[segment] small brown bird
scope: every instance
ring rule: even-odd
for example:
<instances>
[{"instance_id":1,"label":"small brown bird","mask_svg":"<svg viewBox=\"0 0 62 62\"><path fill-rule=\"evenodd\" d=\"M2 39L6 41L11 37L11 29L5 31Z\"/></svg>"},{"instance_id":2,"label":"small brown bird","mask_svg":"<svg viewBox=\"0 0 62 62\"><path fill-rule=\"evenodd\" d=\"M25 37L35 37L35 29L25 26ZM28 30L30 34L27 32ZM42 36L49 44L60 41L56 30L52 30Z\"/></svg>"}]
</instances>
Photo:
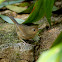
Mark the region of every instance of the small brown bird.
<instances>
[{"instance_id":1,"label":"small brown bird","mask_svg":"<svg viewBox=\"0 0 62 62\"><path fill-rule=\"evenodd\" d=\"M16 28L17 34L18 34L20 40L24 40L25 42L31 43L30 41L32 41L31 39L33 39L38 31L38 25L35 24L20 24L14 19L14 17L10 16L9 17L14 23L15 24L17 28ZM28 40L31 40L28 42ZM34 42L34 41L33 42Z\"/></svg>"}]
</instances>

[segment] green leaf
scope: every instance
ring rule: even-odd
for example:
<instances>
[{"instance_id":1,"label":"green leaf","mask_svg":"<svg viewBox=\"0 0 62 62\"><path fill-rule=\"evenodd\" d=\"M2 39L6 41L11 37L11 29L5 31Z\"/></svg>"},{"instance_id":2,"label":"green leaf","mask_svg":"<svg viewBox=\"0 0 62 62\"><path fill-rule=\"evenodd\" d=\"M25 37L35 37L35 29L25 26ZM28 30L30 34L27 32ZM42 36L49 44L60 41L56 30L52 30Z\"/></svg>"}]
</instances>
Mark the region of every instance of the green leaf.
<instances>
[{"instance_id":1,"label":"green leaf","mask_svg":"<svg viewBox=\"0 0 62 62\"><path fill-rule=\"evenodd\" d=\"M20 13L30 13L32 11L34 4L33 4L25 10Z\"/></svg>"},{"instance_id":2,"label":"green leaf","mask_svg":"<svg viewBox=\"0 0 62 62\"><path fill-rule=\"evenodd\" d=\"M58 7L54 6L53 5L52 11L55 11L59 9Z\"/></svg>"},{"instance_id":3,"label":"green leaf","mask_svg":"<svg viewBox=\"0 0 62 62\"><path fill-rule=\"evenodd\" d=\"M5 1L6 0L0 0L0 4Z\"/></svg>"},{"instance_id":4,"label":"green leaf","mask_svg":"<svg viewBox=\"0 0 62 62\"><path fill-rule=\"evenodd\" d=\"M49 50L42 53L37 61L38 62L60 62L60 58L62 58L61 54L62 56L62 43L60 43L60 44ZM61 60L62 62L62 59Z\"/></svg>"},{"instance_id":5,"label":"green leaf","mask_svg":"<svg viewBox=\"0 0 62 62\"><path fill-rule=\"evenodd\" d=\"M23 2L18 5L20 8L20 6L25 7L26 6L30 6L29 2Z\"/></svg>"},{"instance_id":6,"label":"green leaf","mask_svg":"<svg viewBox=\"0 0 62 62\"><path fill-rule=\"evenodd\" d=\"M38 62L62 62L62 32L61 32L53 44L51 49L42 53L37 61Z\"/></svg>"},{"instance_id":7,"label":"green leaf","mask_svg":"<svg viewBox=\"0 0 62 62\"><path fill-rule=\"evenodd\" d=\"M60 43L62 43L62 31L54 42L51 47L53 47L59 44Z\"/></svg>"},{"instance_id":8,"label":"green leaf","mask_svg":"<svg viewBox=\"0 0 62 62\"><path fill-rule=\"evenodd\" d=\"M55 0L44 0L44 8L46 17L50 25L51 25L51 18L53 5Z\"/></svg>"},{"instance_id":9,"label":"green leaf","mask_svg":"<svg viewBox=\"0 0 62 62\"><path fill-rule=\"evenodd\" d=\"M26 23L30 23L35 22L41 19L42 16L43 18L44 14L44 0L37 0L35 3L35 4L32 11L30 15L24 23L25 24Z\"/></svg>"},{"instance_id":10,"label":"green leaf","mask_svg":"<svg viewBox=\"0 0 62 62\"><path fill-rule=\"evenodd\" d=\"M18 7L13 5L9 5L5 7L7 7L7 8L18 13L19 13L27 9L26 7Z\"/></svg>"},{"instance_id":11,"label":"green leaf","mask_svg":"<svg viewBox=\"0 0 62 62\"><path fill-rule=\"evenodd\" d=\"M1 8L10 4L13 4L24 1L25 0L19 0L15 1L9 1L9 4L8 2L4 2L0 4L0 8Z\"/></svg>"},{"instance_id":12,"label":"green leaf","mask_svg":"<svg viewBox=\"0 0 62 62\"><path fill-rule=\"evenodd\" d=\"M0 15L1 18L7 22L10 23L14 24L10 18L8 16ZM14 19L20 24L22 24L25 20L20 19L16 18Z\"/></svg>"},{"instance_id":13,"label":"green leaf","mask_svg":"<svg viewBox=\"0 0 62 62\"><path fill-rule=\"evenodd\" d=\"M51 25L51 20L52 10L54 2L54 0L37 0L35 3L35 4L32 11L30 15L24 23L30 23L38 21L45 15L46 15L46 17L50 25Z\"/></svg>"},{"instance_id":14,"label":"green leaf","mask_svg":"<svg viewBox=\"0 0 62 62\"><path fill-rule=\"evenodd\" d=\"M59 57L57 58L59 58L59 62L62 62L62 47L61 50L59 53Z\"/></svg>"}]
</instances>

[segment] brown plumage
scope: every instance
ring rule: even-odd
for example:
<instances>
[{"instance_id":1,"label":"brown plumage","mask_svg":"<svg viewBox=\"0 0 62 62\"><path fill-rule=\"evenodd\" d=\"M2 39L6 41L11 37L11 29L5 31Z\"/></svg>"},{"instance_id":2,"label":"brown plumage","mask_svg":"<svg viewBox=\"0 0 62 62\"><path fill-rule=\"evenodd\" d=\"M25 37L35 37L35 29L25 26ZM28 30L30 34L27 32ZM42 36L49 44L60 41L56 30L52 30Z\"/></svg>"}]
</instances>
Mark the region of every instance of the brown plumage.
<instances>
[{"instance_id":1,"label":"brown plumage","mask_svg":"<svg viewBox=\"0 0 62 62\"><path fill-rule=\"evenodd\" d=\"M38 31L38 25L35 24L31 25L20 24L11 16L8 17L13 21L17 28L16 29L18 35L20 39L29 40L31 40L33 37L34 39L34 37Z\"/></svg>"}]
</instances>

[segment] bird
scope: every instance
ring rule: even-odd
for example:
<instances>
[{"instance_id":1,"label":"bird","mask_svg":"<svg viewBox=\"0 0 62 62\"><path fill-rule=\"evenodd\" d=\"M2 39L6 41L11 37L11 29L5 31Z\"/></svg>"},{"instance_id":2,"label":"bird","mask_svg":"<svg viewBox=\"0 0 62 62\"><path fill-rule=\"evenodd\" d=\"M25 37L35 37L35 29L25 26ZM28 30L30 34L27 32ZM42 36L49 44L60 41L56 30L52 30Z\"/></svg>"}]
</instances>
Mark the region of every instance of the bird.
<instances>
[{"instance_id":1,"label":"bird","mask_svg":"<svg viewBox=\"0 0 62 62\"><path fill-rule=\"evenodd\" d=\"M38 26L39 25L30 23L26 24L20 24L15 20L13 16L9 16L9 17L13 22L16 26L16 31L18 36L21 41L24 41L30 44L30 43L35 42L31 39L33 39L38 31Z\"/></svg>"}]
</instances>

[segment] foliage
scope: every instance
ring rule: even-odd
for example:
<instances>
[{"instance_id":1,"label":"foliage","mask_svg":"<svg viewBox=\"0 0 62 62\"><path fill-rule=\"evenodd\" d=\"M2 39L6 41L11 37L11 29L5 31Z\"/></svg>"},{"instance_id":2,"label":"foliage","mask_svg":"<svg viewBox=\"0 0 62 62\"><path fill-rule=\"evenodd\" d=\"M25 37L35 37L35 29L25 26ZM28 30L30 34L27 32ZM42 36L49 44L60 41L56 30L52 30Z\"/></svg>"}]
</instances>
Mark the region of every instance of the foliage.
<instances>
[{"instance_id":1,"label":"foliage","mask_svg":"<svg viewBox=\"0 0 62 62\"><path fill-rule=\"evenodd\" d=\"M54 42L51 47L53 47L61 43L62 41L62 31Z\"/></svg>"},{"instance_id":2,"label":"foliage","mask_svg":"<svg viewBox=\"0 0 62 62\"><path fill-rule=\"evenodd\" d=\"M0 4L0 8L1 8L10 4L13 4L24 1L25 0L19 0L15 1L10 1L4 2Z\"/></svg>"},{"instance_id":3,"label":"foliage","mask_svg":"<svg viewBox=\"0 0 62 62\"><path fill-rule=\"evenodd\" d=\"M36 2L30 15L26 21L23 23L30 23L38 21L40 19L42 19L40 18L44 16L44 1L42 0L37 0Z\"/></svg>"},{"instance_id":4,"label":"foliage","mask_svg":"<svg viewBox=\"0 0 62 62\"><path fill-rule=\"evenodd\" d=\"M62 56L62 32L61 32L53 44L51 49L42 53L37 61L38 62L62 62L62 58L61 60Z\"/></svg>"},{"instance_id":5,"label":"foliage","mask_svg":"<svg viewBox=\"0 0 62 62\"><path fill-rule=\"evenodd\" d=\"M52 11L55 11L59 9L58 7L54 6L53 7Z\"/></svg>"},{"instance_id":6,"label":"foliage","mask_svg":"<svg viewBox=\"0 0 62 62\"><path fill-rule=\"evenodd\" d=\"M7 16L1 15L0 16L3 20L4 20L9 23L12 23L13 24L12 20ZM25 20L20 19L16 18L14 19L20 24L22 24Z\"/></svg>"},{"instance_id":7,"label":"foliage","mask_svg":"<svg viewBox=\"0 0 62 62\"><path fill-rule=\"evenodd\" d=\"M44 0L44 8L46 17L50 25L51 25L51 18L53 5L55 0Z\"/></svg>"},{"instance_id":8,"label":"foliage","mask_svg":"<svg viewBox=\"0 0 62 62\"><path fill-rule=\"evenodd\" d=\"M30 15L26 21L25 20L24 25L26 23L30 23L38 21L45 15L46 15L46 17L50 25L51 25L51 17L53 5L54 4L54 0L37 0Z\"/></svg>"},{"instance_id":9,"label":"foliage","mask_svg":"<svg viewBox=\"0 0 62 62\"><path fill-rule=\"evenodd\" d=\"M34 4L33 4L25 10L20 13L31 13L31 12L33 8Z\"/></svg>"},{"instance_id":10,"label":"foliage","mask_svg":"<svg viewBox=\"0 0 62 62\"><path fill-rule=\"evenodd\" d=\"M26 7L18 7L13 5L9 5L5 7L7 7L7 8L18 13L19 13L27 9ZM15 8L16 8L16 9L15 10Z\"/></svg>"},{"instance_id":11,"label":"foliage","mask_svg":"<svg viewBox=\"0 0 62 62\"><path fill-rule=\"evenodd\" d=\"M0 0L0 4L5 1L6 0Z\"/></svg>"},{"instance_id":12,"label":"foliage","mask_svg":"<svg viewBox=\"0 0 62 62\"><path fill-rule=\"evenodd\" d=\"M52 10L54 2L54 0L37 0L34 5L34 8L33 5L27 9L25 8L15 6L11 5L5 7L9 8L9 9L19 13L20 12L24 13L23 12L27 13L28 10L28 13L31 12L30 16L28 17L26 21L23 22L23 24L28 23L32 23L38 21L44 16L46 16L47 19L50 25L51 25L51 20ZM16 1L15 2L13 1L10 2L9 0L9 4L12 4L20 1L20 0ZM6 2L3 3L6 5L8 5L8 3ZM21 0L21 3L23 1L25 0ZM17 10L15 9L14 8L14 7L18 9ZM3 4L0 5L1 7L2 5ZM33 12L30 11L31 9L32 11ZM33 7L33 11L32 9ZM12 7L13 7L13 8L12 9ZM22 10L21 11L21 9L22 9ZM24 10L25 10L25 11L24 12Z\"/></svg>"}]
</instances>

